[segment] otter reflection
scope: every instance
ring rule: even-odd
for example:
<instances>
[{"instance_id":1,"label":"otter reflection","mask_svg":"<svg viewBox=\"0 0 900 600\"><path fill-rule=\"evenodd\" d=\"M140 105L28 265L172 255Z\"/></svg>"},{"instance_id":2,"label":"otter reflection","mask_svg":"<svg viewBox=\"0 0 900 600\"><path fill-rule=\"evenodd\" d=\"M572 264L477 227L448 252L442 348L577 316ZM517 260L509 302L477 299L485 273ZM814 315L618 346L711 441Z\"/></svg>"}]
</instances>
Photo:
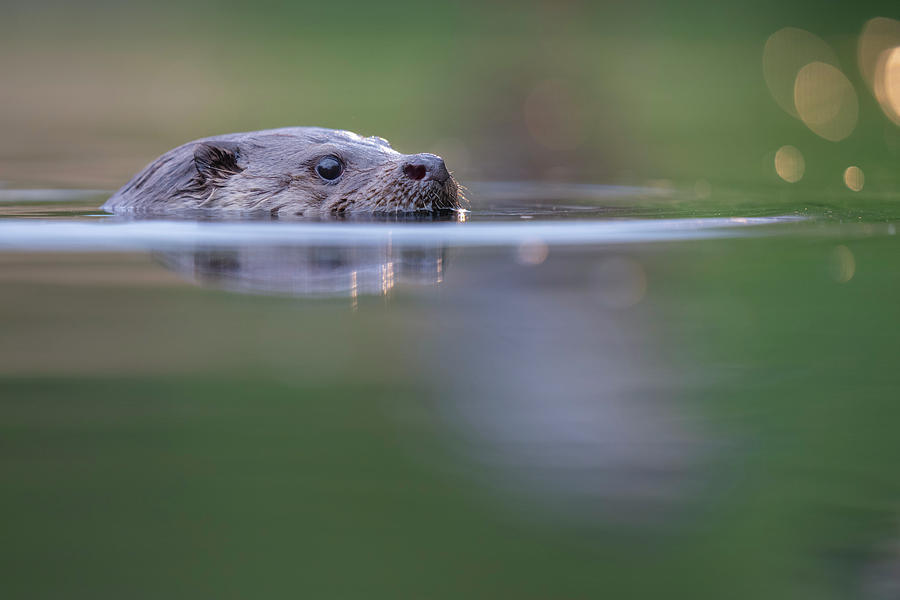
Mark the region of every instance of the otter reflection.
<instances>
[{"instance_id":1,"label":"otter reflection","mask_svg":"<svg viewBox=\"0 0 900 600\"><path fill-rule=\"evenodd\" d=\"M395 247L385 244L348 246L253 246L154 253L155 258L167 268L200 285L248 293L318 297L370 295L384 295L397 284L432 285L442 282L445 249L442 245L407 247Z\"/></svg>"}]
</instances>

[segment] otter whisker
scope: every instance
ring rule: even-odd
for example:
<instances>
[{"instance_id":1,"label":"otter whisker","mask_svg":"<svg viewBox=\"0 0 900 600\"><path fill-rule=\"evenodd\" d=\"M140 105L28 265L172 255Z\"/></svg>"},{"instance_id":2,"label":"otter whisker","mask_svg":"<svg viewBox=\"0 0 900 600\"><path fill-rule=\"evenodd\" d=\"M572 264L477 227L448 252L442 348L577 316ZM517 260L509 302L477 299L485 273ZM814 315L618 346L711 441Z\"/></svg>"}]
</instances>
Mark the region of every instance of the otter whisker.
<instances>
[{"instance_id":1,"label":"otter whisker","mask_svg":"<svg viewBox=\"0 0 900 600\"><path fill-rule=\"evenodd\" d=\"M248 210L254 210L258 208L262 205L270 200L274 196L273 192L265 195L262 199L257 202L249 207Z\"/></svg>"},{"instance_id":2,"label":"otter whisker","mask_svg":"<svg viewBox=\"0 0 900 600\"><path fill-rule=\"evenodd\" d=\"M214 187L210 190L210 192L209 197L198 205L197 207L200 208L205 207L211 203L215 194L215 193L218 188Z\"/></svg>"}]
</instances>

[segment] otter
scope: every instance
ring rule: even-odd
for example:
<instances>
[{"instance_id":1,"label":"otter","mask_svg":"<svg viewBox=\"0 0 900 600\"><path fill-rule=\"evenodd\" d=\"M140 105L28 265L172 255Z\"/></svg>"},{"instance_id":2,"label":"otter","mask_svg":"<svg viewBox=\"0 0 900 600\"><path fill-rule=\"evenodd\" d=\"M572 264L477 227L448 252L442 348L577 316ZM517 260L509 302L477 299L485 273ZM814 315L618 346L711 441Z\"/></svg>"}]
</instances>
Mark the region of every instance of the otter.
<instances>
[{"instance_id":1,"label":"otter","mask_svg":"<svg viewBox=\"0 0 900 600\"><path fill-rule=\"evenodd\" d=\"M386 295L395 286L434 286L441 282L447 263L445 245L439 242L414 246L398 245L386 241L379 244L353 244L334 246L300 245L243 245L181 249L167 249L151 252L154 259L183 278L202 286L209 286L236 292L269 295L286 295L298 297L352 297L366 295Z\"/></svg>"},{"instance_id":2,"label":"otter","mask_svg":"<svg viewBox=\"0 0 900 600\"><path fill-rule=\"evenodd\" d=\"M309 127L292 127L279 129L223 135L195 140L167 152L144 168L101 207L108 212L160 214L189 211L244 213L266 213L273 216L305 216L314 214L435 212L460 209L462 200L458 185L439 156L427 153L407 155L394 150L387 140L376 136L364 137L348 131Z\"/></svg>"}]
</instances>

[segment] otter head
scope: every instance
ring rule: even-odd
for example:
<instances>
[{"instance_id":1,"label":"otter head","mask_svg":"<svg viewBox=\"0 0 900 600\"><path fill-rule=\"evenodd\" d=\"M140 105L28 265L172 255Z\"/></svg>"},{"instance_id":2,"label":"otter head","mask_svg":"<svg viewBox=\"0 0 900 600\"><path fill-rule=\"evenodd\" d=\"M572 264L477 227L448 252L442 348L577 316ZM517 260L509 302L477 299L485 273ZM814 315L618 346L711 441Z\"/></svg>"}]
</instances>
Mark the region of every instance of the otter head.
<instances>
[{"instance_id":1,"label":"otter head","mask_svg":"<svg viewBox=\"0 0 900 600\"><path fill-rule=\"evenodd\" d=\"M405 155L394 150L386 140L376 137L362 137L351 132L312 128L294 128L206 139L193 143L193 164L196 174L174 194L195 207L269 212L274 215L293 215L314 213L435 211L460 208L459 188L440 157L432 154Z\"/></svg>"}]
</instances>

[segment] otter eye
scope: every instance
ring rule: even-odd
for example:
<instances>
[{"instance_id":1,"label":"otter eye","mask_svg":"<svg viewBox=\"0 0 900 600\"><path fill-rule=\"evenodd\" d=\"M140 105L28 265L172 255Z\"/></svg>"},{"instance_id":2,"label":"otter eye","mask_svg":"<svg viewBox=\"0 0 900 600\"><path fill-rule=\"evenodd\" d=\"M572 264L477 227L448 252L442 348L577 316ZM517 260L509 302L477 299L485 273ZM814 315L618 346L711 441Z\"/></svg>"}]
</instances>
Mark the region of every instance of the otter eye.
<instances>
[{"instance_id":1,"label":"otter eye","mask_svg":"<svg viewBox=\"0 0 900 600\"><path fill-rule=\"evenodd\" d=\"M326 156L319 161L315 168L318 175L324 179L330 181L337 179L343 173L343 165L339 159L333 156Z\"/></svg>"}]
</instances>

